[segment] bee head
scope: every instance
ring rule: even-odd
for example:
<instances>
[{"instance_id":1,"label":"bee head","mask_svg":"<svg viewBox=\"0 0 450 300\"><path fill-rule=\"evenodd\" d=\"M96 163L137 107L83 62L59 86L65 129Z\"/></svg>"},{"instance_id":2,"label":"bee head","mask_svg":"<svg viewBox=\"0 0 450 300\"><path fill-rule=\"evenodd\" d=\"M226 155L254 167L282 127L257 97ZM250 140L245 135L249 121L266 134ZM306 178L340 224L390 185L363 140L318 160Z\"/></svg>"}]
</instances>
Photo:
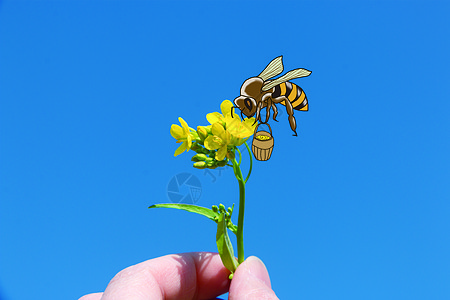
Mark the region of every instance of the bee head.
<instances>
[{"instance_id":1,"label":"bee head","mask_svg":"<svg viewBox=\"0 0 450 300\"><path fill-rule=\"evenodd\" d=\"M234 100L234 104L241 110L241 117L243 113L244 115L249 118L255 114L257 110L257 104L261 99L261 93L262 93L261 89L264 83L262 79L258 77L253 77L246 80L241 87L241 95Z\"/></svg>"},{"instance_id":2,"label":"bee head","mask_svg":"<svg viewBox=\"0 0 450 300\"><path fill-rule=\"evenodd\" d=\"M241 116L244 120L244 118L242 114L249 118L253 116L256 112L257 107L256 106L256 100L250 97L241 95L234 100L234 104L241 110Z\"/></svg>"}]
</instances>

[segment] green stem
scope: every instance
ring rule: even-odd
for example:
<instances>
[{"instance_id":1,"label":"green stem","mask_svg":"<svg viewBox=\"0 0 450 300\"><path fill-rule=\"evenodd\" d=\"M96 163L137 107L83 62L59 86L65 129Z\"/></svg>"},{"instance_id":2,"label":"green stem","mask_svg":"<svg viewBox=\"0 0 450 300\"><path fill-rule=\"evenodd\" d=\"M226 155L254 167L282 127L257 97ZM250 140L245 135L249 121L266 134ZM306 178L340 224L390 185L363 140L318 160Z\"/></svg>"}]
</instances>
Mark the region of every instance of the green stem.
<instances>
[{"instance_id":1,"label":"green stem","mask_svg":"<svg viewBox=\"0 0 450 300\"><path fill-rule=\"evenodd\" d=\"M240 166L241 165L242 155L238 147L236 147L234 148L238 151L239 155L239 161L238 165Z\"/></svg>"},{"instance_id":2,"label":"green stem","mask_svg":"<svg viewBox=\"0 0 450 300\"><path fill-rule=\"evenodd\" d=\"M238 260L238 264L242 263L245 259L244 255L243 232L244 220L245 198L245 182L241 180L239 180L239 192L240 196L239 207L238 224L237 233L237 238Z\"/></svg>"},{"instance_id":3,"label":"green stem","mask_svg":"<svg viewBox=\"0 0 450 300\"><path fill-rule=\"evenodd\" d=\"M250 159L250 163L249 170L248 174L244 182L245 184L249 178L251 174L252 168L252 162L253 160L252 153L247 143L246 142L244 143L248 151Z\"/></svg>"},{"instance_id":4,"label":"green stem","mask_svg":"<svg viewBox=\"0 0 450 300\"><path fill-rule=\"evenodd\" d=\"M238 226L236 234L237 241L238 259L239 264L243 262L245 258L244 256L243 233L244 218L245 200L245 183L243 179L242 174L240 167L234 157L233 161L232 159L234 172L239 184L239 209L238 222Z\"/></svg>"}]
</instances>

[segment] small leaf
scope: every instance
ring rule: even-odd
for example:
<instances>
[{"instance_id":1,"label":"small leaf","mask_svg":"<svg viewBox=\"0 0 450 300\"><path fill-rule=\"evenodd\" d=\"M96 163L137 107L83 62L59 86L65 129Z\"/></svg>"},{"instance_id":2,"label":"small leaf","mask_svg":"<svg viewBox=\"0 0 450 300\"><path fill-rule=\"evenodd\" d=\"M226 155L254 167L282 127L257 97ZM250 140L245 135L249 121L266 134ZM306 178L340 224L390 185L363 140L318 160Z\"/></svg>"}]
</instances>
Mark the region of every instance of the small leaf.
<instances>
[{"instance_id":1,"label":"small leaf","mask_svg":"<svg viewBox=\"0 0 450 300\"><path fill-rule=\"evenodd\" d=\"M173 208L187 211L199 214L205 216L210 219L216 222L217 222L217 218L219 217L219 214L215 212L208 208L203 207L189 204L184 204L168 203L166 204L156 204L149 207L150 208Z\"/></svg>"},{"instance_id":2,"label":"small leaf","mask_svg":"<svg viewBox=\"0 0 450 300\"><path fill-rule=\"evenodd\" d=\"M216 237L216 241L218 249L219 254L224 265L229 271L233 274L237 268L238 265L234 255L233 247L229 238L227 231L226 221L223 213L219 215L219 217Z\"/></svg>"}]
</instances>

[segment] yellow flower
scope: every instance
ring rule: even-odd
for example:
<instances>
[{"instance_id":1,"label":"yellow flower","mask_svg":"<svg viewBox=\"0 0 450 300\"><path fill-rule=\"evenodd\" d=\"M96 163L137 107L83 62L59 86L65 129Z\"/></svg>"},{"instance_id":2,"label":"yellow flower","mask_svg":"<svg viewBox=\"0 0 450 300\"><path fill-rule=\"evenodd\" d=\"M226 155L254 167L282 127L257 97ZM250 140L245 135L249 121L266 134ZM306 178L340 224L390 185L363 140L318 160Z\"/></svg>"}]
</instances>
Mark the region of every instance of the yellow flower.
<instances>
[{"instance_id":1,"label":"yellow flower","mask_svg":"<svg viewBox=\"0 0 450 300\"><path fill-rule=\"evenodd\" d=\"M180 117L179 116L179 121L182 126L182 127L178 126L180 125L172 124L170 131L171 135L177 140L177 143L182 143L177 149L174 154L174 156L176 156L180 154L184 151L189 151L192 145L192 140L196 138L196 134L194 129L190 128L186 122Z\"/></svg>"},{"instance_id":2,"label":"yellow flower","mask_svg":"<svg viewBox=\"0 0 450 300\"><path fill-rule=\"evenodd\" d=\"M215 157L216 160L219 161L223 160L228 152L227 147L231 141L231 135L224 129L223 125L218 122L213 124L212 125L211 130L212 134L205 139L204 144L206 149L211 150L218 150Z\"/></svg>"},{"instance_id":3,"label":"yellow flower","mask_svg":"<svg viewBox=\"0 0 450 300\"><path fill-rule=\"evenodd\" d=\"M234 114L234 110L232 101L226 100L224 101L223 101L220 107L221 107L222 115L218 112L209 113L206 117L210 124L219 123L225 124L225 116L230 115L231 115L231 111L233 108L233 116Z\"/></svg>"},{"instance_id":4,"label":"yellow flower","mask_svg":"<svg viewBox=\"0 0 450 300\"><path fill-rule=\"evenodd\" d=\"M239 139L240 145L246 140L242 140L253 134L256 126L257 125L254 118L247 118L241 121L240 117L236 114L234 110L234 106L232 102L228 100L224 100L221 105L222 114L215 112L207 114L207 120L212 124L218 123L222 124L225 128L233 137Z\"/></svg>"},{"instance_id":5,"label":"yellow flower","mask_svg":"<svg viewBox=\"0 0 450 300\"><path fill-rule=\"evenodd\" d=\"M232 118L231 115L229 115L225 116L225 120L227 131L228 131L235 137L239 139L243 139L248 137L254 134L254 131L257 125L254 118L247 118L242 121L240 119L235 113Z\"/></svg>"}]
</instances>

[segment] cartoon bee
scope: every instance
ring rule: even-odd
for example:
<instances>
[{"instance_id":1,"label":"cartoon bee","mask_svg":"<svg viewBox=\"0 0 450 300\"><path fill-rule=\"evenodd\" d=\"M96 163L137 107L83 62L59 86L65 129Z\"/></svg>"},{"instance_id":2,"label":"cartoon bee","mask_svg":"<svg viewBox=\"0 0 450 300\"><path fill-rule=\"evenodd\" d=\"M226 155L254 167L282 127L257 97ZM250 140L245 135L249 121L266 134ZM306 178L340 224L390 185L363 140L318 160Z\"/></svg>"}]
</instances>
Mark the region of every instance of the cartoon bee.
<instances>
[{"instance_id":1,"label":"cartoon bee","mask_svg":"<svg viewBox=\"0 0 450 300\"><path fill-rule=\"evenodd\" d=\"M275 104L279 103L285 106L288 114L288 118L291 128L294 132L294 136L297 136L296 129L296 121L294 116L294 110L308 111L308 103L305 92L299 86L287 81L297 78L305 77L311 74L311 71L301 68L292 70L280 77L272 80L268 80L282 73L284 68L281 55L270 62L262 72L258 76L247 79L241 86L241 95L234 100L235 107L239 108L241 112L241 118L243 113L247 117L253 117L255 114L255 122L258 121L263 124L268 122L270 114L270 108L272 108L274 113L273 118L276 122L276 117L278 113L277 108ZM261 121L260 111L266 106L266 118L265 123Z\"/></svg>"}]
</instances>

